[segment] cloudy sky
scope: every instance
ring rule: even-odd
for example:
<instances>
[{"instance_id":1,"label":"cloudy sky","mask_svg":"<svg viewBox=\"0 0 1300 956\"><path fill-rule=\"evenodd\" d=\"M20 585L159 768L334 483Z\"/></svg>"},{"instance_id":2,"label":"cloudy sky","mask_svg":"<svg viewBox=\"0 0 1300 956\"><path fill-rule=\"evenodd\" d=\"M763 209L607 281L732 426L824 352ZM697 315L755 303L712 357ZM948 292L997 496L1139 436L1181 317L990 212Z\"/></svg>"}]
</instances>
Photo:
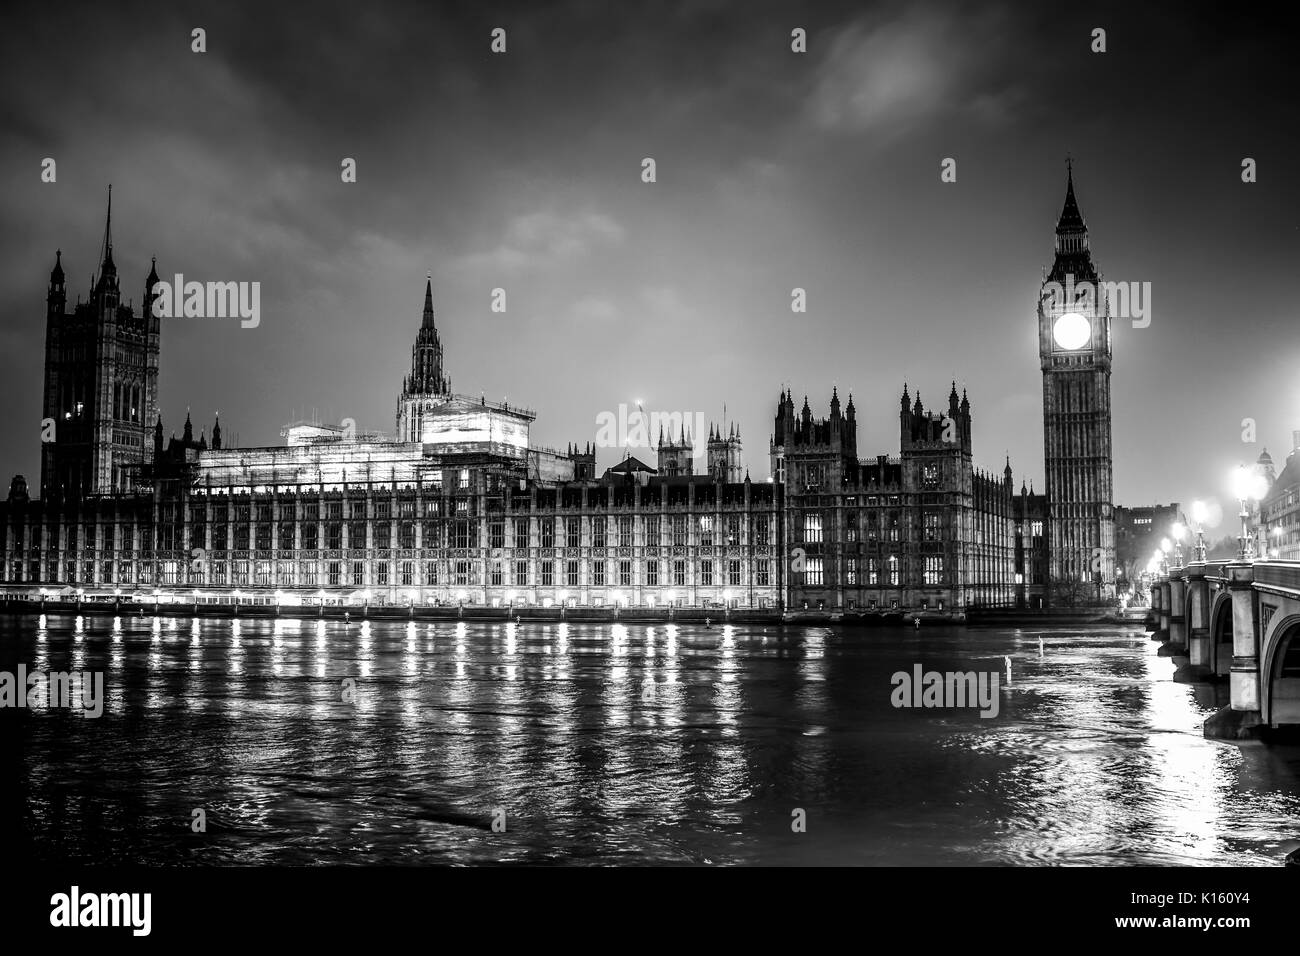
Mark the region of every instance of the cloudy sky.
<instances>
[{"instance_id":1,"label":"cloudy sky","mask_svg":"<svg viewBox=\"0 0 1300 956\"><path fill-rule=\"evenodd\" d=\"M235 319L170 319L163 330L162 411L169 432L192 409L197 426L220 410L226 434L246 445L278 443L282 423L311 414L388 431L420 316L426 271L432 272L438 320L455 389L537 408L534 440L550 447L595 439L597 416L625 402L738 422L754 478L766 477L771 419L782 384L824 414L833 384L856 397L861 455L898 454L897 401L904 380L939 404L953 379L971 395L976 463L1042 482L1041 384L1033 307L1062 202L1067 152L1097 261L1108 279L1152 283L1151 326L1114 323L1115 497L1127 505L1227 495L1227 469L1267 446L1281 465L1300 420L1296 299L1287 287L1300 249L1294 107L1287 34L1246 8L1198 22L1182 3L1105 6L657 2L475 3L65 5L10 12L0 39L3 123L0 150L0 380L8 414L0 418L0 469L37 475L45 286L60 247L72 295L86 294L102 237L106 185L114 184L114 249L125 295L139 301L152 254L164 276L261 282L262 325L244 330ZM807 289L807 314L791 314L791 288ZM792 28L807 29L808 53L790 52ZM1258 183L1241 183L1242 158L1258 160ZM1092 28L1107 29L1107 53L1090 53ZM42 158L57 159L57 183L40 182ZM507 53L489 51L492 28L507 30ZM957 159L957 183L940 182L943 158ZM341 182L342 158L356 158L358 182ZM1242 443L1242 419L1256 419L1259 443ZM207 53L191 53L192 28L206 29ZM507 312L490 311L492 288L507 290ZM657 183L641 182L642 158L656 159Z\"/></svg>"}]
</instances>

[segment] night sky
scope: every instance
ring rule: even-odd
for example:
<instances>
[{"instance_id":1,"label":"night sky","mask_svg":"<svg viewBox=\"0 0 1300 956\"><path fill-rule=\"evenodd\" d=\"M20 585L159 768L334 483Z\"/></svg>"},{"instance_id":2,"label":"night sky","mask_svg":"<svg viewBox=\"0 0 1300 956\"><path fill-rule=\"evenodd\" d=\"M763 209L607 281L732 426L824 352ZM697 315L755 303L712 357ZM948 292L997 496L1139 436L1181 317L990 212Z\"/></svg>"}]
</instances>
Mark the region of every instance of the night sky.
<instances>
[{"instance_id":1,"label":"night sky","mask_svg":"<svg viewBox=\"0 0 1300 956\"><path fill-rule=\"evenodd\" d=\"M169 319L163 327L160 405L168 433L192 410L197 430L219 409L228 441L278 445L284 422L311 415L389 432L431 271L438 324L455 390L535 407L534 443L555 447L595 440L597 415L627 403L739 423L752 477L765 480L772 415L783 384L824 416L833 384L857 401L860 456L898 455L897 402L904 380L937 408L954 378L971 396L976 464L999 472L1008 451L1016 474L1042 486L1041 386L1034 305L1064 196L1067 153L1096 259L1106 279L1152 283L1151 326L1114 321L1114 473L1117 504L1227 497L1229 468L1268 447L1280 469L1300 420L1296 297L1290 287L1300 240L1292 37L1265 12L1241 5L1196 20L1189 5L691 3L61 5L8 11L0 42L4 138L0 144L0 380L8 414L0 418L0 472L37 478L46 281L60 247L72 301L87 293L103 233L106 184L113 183L113 243L124 296L139 303L152 254L163 277L261 282L261 326L244 330L236 319ZM808 314L791 314L791 288L807 289ZM807 29L808 53L790 52L792 28ZM1241 183L1242 158L1258 160L1258 183ZM42 158L57 159L57 184L40 182ZM191 28L207 29L207 53L191 53ZM507 29L507 53L490 53L490 31ZM1107 53L1090 52L1092 28L1107 29ZM342 158L356 158L358 182L341 183ZM940 182L943 158L957 159L957 183ZM1257 420L1259 443L1241 443L1245 417ZM657 160L657 183L641 182L642 158ZM492 288L507 290L507 312L490 311ZM621 456L602 449L602 469Z\"/></svg>"}]
</instances>

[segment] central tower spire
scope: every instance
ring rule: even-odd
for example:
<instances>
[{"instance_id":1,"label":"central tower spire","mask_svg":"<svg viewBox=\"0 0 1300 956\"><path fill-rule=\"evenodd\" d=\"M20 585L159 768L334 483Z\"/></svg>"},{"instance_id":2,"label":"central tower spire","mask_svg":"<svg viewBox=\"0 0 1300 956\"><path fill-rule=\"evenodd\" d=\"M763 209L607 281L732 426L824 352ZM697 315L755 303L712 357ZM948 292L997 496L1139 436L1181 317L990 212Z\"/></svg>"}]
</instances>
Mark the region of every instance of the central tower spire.
<instances>
[{"instance_id":1,"label":"central tower spire","mask_svg":"<svg viewBox=\"0 0 1300 956\"><path fill-rule=\"evenodd\" d=\"M434 313L432 297L431 280L431 272L427 276L425 297L421 329L428 329L436 331L434 320Z\"/></svg>"},{"instance_id":2,"label":"central tower spire","mask_svg":"<svg viewBox=\"0 0 1300 956\"><path fill-rule=\"evenodd\" d=\"M425 412L440 400L451 397L451 379L443 372L443 350L435 323L432 295L432 273L427 276L421 324L412 348L411 370L403 382L397 409L397 429L399 437L406 441L418 441L421 433Z\"/></svg>"},{"instance_id":3,"label":"central tower spire","mask_svg":"<svg viewBox=\"0 0 1300 956\"><path fill-rule=\"evenodd\" d=\"M449 393L451 384L444 375L442 366L443 352L435 324L432 299L431 274L428 274L421 326L412 349L412 369L405 390L406 394L441 395Z\"/></svg>"}]
</instances>

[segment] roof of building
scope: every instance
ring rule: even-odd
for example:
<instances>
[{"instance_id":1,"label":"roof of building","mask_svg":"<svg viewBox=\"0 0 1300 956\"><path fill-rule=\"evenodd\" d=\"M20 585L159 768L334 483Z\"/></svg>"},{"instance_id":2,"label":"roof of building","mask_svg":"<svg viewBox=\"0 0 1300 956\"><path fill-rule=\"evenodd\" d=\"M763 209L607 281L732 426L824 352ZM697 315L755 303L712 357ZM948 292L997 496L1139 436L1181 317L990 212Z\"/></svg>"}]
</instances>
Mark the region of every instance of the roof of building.
<instances>
[{"instance_id":1,"label":"roof of building","mask_svg":"<svg viewBox=\"0 0 1300 956\"><path fill-rule=\"evenodd\" d=\"M606 474L610 475L631 474L638 473L657 474L657 470L642 462L634 456L628 455L624 460L606 470Z\"/></svg>"}]
</instances>

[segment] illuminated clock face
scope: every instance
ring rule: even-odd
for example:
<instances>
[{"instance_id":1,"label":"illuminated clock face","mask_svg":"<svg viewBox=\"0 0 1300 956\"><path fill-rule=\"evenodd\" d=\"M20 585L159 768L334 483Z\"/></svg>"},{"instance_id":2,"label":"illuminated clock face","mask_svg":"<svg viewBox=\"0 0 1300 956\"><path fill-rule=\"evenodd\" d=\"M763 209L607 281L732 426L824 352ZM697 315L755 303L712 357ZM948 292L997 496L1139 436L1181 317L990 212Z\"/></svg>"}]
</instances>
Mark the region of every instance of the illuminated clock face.
<instances>
[{"instance_id":1,"label":"illuminated clock face","mask_svg":"<svg viewBox=\"0 0 1300 956\"><path fill-rule=\"evenodd\" d=\"M1068 312L1061 315L1053 325L1053 338L1058 347L1065 350L1077 350L1087 345L1091 336L1091 327L1087 318L1077 312Z\"/></svg>"}]
</instances>

